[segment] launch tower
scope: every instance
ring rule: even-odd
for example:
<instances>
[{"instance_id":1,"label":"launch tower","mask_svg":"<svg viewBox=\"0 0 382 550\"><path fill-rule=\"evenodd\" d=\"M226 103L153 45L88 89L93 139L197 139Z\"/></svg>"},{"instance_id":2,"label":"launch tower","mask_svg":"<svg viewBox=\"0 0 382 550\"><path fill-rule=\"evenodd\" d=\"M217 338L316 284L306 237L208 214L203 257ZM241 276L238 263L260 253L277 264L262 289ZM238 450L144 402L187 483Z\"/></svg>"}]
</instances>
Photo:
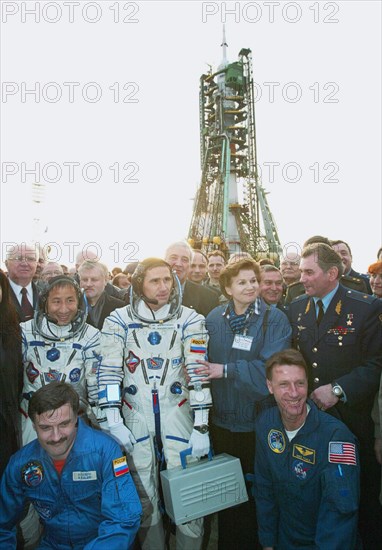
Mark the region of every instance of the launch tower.
<instances>
[{"instance_id":1,"label":"launch tower","mask_svg":"<svg viewBox=\"0 0 382 550\"><path fill-rule=\"evenodd\" d=\"M189 231L188 240L192 247L206 253L218 249L228 255L235 252L246 251L255 259L270 258L277 261L281 251L281 247L275 223L266 198L266 193L259 178L257 162L255 116L251 50L243 49L239 52L238 61L229 64L226 55L227 46L223 29L223 60L216 72L210 71L200 77L200 145L202 174L200 185L195 198L192 218Z\"/></svg>"}]
</instances>

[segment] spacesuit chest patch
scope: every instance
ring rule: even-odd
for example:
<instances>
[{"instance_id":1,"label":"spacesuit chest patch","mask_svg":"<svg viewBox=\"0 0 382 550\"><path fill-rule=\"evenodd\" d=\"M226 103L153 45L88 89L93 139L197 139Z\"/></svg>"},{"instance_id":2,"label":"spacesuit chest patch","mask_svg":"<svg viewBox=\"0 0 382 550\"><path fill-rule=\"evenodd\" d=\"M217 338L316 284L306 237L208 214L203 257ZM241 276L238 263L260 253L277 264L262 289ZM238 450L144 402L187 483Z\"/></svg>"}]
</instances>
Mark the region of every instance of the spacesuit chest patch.
<instances>
[{"instance_id":1,"label":"spacesuit chest patch","mask_svg":"<svg viewBox=\"0 0 382 550\"><path fill-rule=\"evenodd\" d=\"M44 473L42 464L38 461L31 461L24 465L21 473L23 482L29 487L33 488L38 486L42 481L44 477Z\"/></svg>"},{"instance_id":2,"label":"spacesuit chest patch","mask_svg":"<svg viewBox=\"0 0 382 550\"><path fill-rule=\"evenodd\" d=\"M126 367L127 367L130 373L134 374L138 365L139 365L140 361L139 357L138 357L131 351L130 350L128 356L125 360Z\"/></svg>"},{"instance_id":3,"label":"spacesuit chest patch","mask_svg":"<svg viewBox=\"0 0 382 550\"><path fill-rule=\"evenodd\" d=\"M303 461L310 464L315 464L315 450L306 447L298 444L294 444L293 447L293 451L292 456L295 458Z\"/></svg>"},{"instance_id":4,"label":"spacesuit chest patch","mask_svg":"<svg viewBox=\"0 0 382 550\"><path fill-rule=\"evenodd\" d=\"M79 381L81 376L81 371L79 368L75 368L71 370L69 374L69 378L72 383L74 383Z\"/></svg>"},{"instance_id":5,"label":"spacesuit chest patch","mask_svg":"<svg viewBox=\"0 0 382 550\"><path fill-rule=\"evenodd\" d=\"M33 384L36 379L39 375L40 374L32 362L29 362L27 367L26 369L26 373L29 381Z\"/></svg>"},{"instance_id":6,"label":"spacesuit chest patch","mask_svg":"<svg viewBox=\"0 0 382 550\"><path fill-rule=\"evenodd\" d=\"M157 331L149 333L147 339L151 345L158 345L161 341L162 337L159 332L155 332Z\"/></svg>"},{"instance_id":7,"label":"spacesuit chest patch","mask_svg":"<svg viewBox=\"0 0 382 550\"><path fill-rule=\"evenodd\" d=\"M278 430L273 429L269 431L268 436L268 444L272 451L278 454L281 454L285 449L285 440L284 436L282 432Z\"/></svg>"},{"instance_id":8,"label":"spacesuit chest patch","mask_svg":"<svg viewBox=\"0 0 382 550\"><path fill-rule=\"evenodd\" d=\"M96 480L97 478L97 472L93 470L94 471L73 471L72 473L72 477L73 481L89 481Z\"/></svg>"},{"instance_id":9,"label":"spacesuit chest patch","mask_svg":"<svg viewBox=\"0 0 382 550\"><path fill-rule=\"evenodd\" d=\"M126 457L123 456L123 457L116 459L113 460L113 468L115 477L118 477L123 475L129 472L129 466L128 468Z\"/></svg>"},{"instance_id":10,"label":"spacesuit chest patch","mask_svg":"<svg viewBox=\"0 0 382 550\"><path fill-rule=\"evenodd\" d=\"M49 383L53 381L61 381L63 374L55 370L51 370L50 368L49 372L44 372L43 375L45 383Z\"/></svg>"},{"instance_id":11,"label":"spacesuit chest patch","mask_svg":"<svg viewBox=\"0 0 382 550\"><path fill-rule=\"evenodd\" d=\"M159 357L151 357L146 360L148 369L159 369L162 367L164 360L163 358Z\"/></svg>"}]
</instances>

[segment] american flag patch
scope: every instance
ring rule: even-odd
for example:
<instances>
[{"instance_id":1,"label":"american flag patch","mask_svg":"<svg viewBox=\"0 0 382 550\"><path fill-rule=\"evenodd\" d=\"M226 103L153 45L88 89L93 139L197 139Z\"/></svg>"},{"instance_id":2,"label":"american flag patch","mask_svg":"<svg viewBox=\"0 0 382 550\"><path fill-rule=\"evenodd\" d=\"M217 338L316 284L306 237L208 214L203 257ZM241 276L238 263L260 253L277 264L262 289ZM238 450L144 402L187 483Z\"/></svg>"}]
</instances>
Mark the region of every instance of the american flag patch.
<instances>
[{"instance_id":1,"label":"american flag patch","mask_svg":"<svg viewBox=\"0 0 382 550\"><path fill-rule=\"evenodd\" d=\"M330 442L329 445L328 458L330 463L356 465L357 461L355 448L355 444L351 443L343 442Z\"/></svg>"}]
</instances>

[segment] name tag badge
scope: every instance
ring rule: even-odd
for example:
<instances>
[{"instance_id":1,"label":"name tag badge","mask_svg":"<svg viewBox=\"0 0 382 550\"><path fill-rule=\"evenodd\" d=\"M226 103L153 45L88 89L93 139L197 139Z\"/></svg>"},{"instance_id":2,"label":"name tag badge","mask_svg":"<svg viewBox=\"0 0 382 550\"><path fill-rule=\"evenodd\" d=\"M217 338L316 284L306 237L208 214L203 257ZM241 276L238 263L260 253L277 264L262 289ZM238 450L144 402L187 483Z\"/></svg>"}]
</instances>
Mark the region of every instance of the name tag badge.
<instances>
[{"instance_id":1,"label":"name tag badge","mask_svg":"<svg viewBox=\"0 0 382 550\"><path fill-rule=\"evenodd\" d=\"M251 348L253 340L253 337L249 336L240 335L236 334L234 340L232 347L234 349L249 351Z\"/></svg>"},{"instance_id":2,"label":"name tag badge","mask_svg":"<svg viewBox=\"0 0 382 550\"><path fill-rule=\"evenodd\" d=\"M97 478L97 472L95 471L75 471L72 473L73 479L73 481L87 481L96 480Z\"/></svg>"}]
</instances>

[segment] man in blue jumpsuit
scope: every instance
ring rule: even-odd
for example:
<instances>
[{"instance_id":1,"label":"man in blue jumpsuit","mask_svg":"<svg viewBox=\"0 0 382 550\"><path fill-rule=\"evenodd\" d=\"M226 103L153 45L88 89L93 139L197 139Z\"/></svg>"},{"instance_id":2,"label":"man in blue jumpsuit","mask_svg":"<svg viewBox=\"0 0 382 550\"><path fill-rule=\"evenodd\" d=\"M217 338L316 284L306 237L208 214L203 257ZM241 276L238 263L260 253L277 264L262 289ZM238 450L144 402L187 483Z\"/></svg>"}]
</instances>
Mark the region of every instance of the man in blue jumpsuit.
<instances>
[{"instance_id":1,"label":"man in blue jumpsuit","mask_svg":"<svg viewBox=\"0 0 382 550\"><path fill-rule=\"evenodd\" d=\"M343 421L359 441L361 476L361 492L359 512L359 528L364 550L382 549L382 509L379 499L381 470L374 454L374 427L371 418L371 410L380 382L382 362L382 301L374 297L345 288L341 285L342 260L333 249L325 244L316 243L308 246L302 251L300 264L301 278L306 294L295 299L289 306L289 315L292 327L292 345L301 352L308 366L310 396L317 406Z\"/></svg>"},{"instance_id":2,"label":"man in blue jumpsuit","mask_svg":"<svg viewBox=\"0 0 382 550\"><path fill-rule=\"evenodd\" d=\"M354 550L357 546L357 529L359 490L359 463L356 438L343 423L318 409L312 400L307 400L308 388L307 367L301 353L295 350L284 350L273 355L267 362L266 372L268 389L274 398L267 398L267 405L257 419L256 429L255 484L254 488L260 542L265 550L289 550L293 548L304 550L318 550L339 549Z\"/></svg>"},{"instance_id":3,"label":"man in blue jumpsuit","mask_svg":"<svg viewBox=\"0 0 382 550\"><path fill-rule=\"evenodd\" d=\"M37 433L37 439L13 455L1 479L0 498L0 547L4 550L16 549L16 533L15 526L22 514L26 501L32 502L44 527L44 536L38 548L42 550L52 549L59 550L126 550L131 547L140 524L141 506L125 457L117 443L109 436L86 425L84 421L78 418L79 396L72 386L63 382L54 381L36 391L30 400L28 412Z\"/></svg>"}]
</instances>

